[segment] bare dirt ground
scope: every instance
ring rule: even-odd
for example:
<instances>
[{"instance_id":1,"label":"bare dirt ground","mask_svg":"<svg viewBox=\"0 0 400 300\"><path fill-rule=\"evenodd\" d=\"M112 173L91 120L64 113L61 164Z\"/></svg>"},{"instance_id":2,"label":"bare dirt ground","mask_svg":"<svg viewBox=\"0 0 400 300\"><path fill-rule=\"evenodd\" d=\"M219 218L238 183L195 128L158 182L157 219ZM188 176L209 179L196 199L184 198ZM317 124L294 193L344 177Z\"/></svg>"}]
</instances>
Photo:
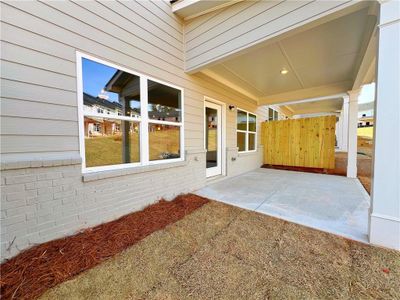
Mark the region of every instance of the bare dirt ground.
<instances>
[{"instance_id":1,"label":"bare dirt ground","mask_svg":"<svg viewBox=\"0 0 400 300\"><path fill-rule=\"evenodd\" d=\"M274 218L216 202L211 201L181 220L163 229L152 234L113 258L50 290L41 299L299 299L400 299L400 253L366 245Z\"/></svg>"}]
</instances>

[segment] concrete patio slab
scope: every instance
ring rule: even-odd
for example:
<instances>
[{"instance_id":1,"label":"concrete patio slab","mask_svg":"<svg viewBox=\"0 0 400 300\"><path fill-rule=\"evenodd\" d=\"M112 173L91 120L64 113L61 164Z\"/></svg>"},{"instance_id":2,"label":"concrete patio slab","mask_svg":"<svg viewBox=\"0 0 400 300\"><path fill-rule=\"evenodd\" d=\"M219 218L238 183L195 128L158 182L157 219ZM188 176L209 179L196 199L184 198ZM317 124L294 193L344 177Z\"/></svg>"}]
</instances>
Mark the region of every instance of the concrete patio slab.
<instances>
[{"instance_id":1,"label":"concrete patio slab","mask_svg":"<svg viewBox=\"0 0 400 300\"><path fill-rule=\"evenodd\" d=\"M257 169L257 170L235 177L212 183L196 192L196 194L212 199L286 220L363 242L368 242L368 211L370 203L369 196L358 180L340 176L268 169Z\"/></svg>"}]
</instances>

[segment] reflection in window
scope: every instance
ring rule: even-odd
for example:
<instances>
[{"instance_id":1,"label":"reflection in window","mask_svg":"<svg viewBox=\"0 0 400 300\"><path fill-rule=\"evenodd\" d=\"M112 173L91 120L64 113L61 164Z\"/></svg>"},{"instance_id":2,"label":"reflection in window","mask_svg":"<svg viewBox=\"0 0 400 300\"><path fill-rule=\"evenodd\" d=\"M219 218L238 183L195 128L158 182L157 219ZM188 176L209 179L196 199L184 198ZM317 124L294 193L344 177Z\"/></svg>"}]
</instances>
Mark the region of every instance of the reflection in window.
<instances>
[{"instance_id":1,"label":"reflection in window","mask_svg":"<svg viewBox=\"0 0 400 300\"><path fill-rule=\"evenodd\" d=\"M246 133L242 132L237 132L237 143L238 151L243 152L241 151L246 151Z\"/></svg>"},{"instance_id":2,"label":"reflection in window","mask_svg":"<svg viewBox=\"0 0 400 300\"><path fill-rule=\"evenodd\" d=\"M86 166L90 167L110 165L138 162L140 161L139 148L139 124L135 122L124 121L112 119L85 116L84 119L85 143L85 152ZM127 133L123 133L125 129Z\"/></svg>"},{"instance_id":3,"label":"reflection in window","mask_svg":"<svg viewBox=\"0 0 400 300\"><path fill-rule=\"evenodd\" d=\"M247 129L247 113L243 111L239 110L237 110L237 129L240 130L246 131Z\"/></svg>"},{"instance_id":4,"label":"reflection in window","mask_svg":"<svg viewBox=\"0 0 400 300\"><path fill-rule=\"evenodd\" d=\"M176 126L165 125L149 123L149 157L150 161L158 160L180 158L180 127Z\"/></svg>"},{"instance_id":5,"label":"reflection in window","mask_svg":"<svg viewBox=\"0 0 400 300\"><path fill-rule=\"evenodd\" d=\"M239 152L254 151L256 150L256 138L257 122L257 118L254 114L238 109L237 110L237 146Z\"/></svg>"},{"instance_id":6,"label":"reflection in window","mask_svg":"<svg viewBox=\"0 0 400 300\"><path fill-rule=\"evenodd\" d=\"M181 122L181 91L177 89L149 80L148 83L148 110L149 118L155 120L175 122Z\"/></svg>"},{"instance_id":7,"label":"reflection in window","mask_svg":"<svg viewBox=\"0 0 400 300\"><path fill-rule=\"evenodd\" d=\"M256 132L256 116L253 114L249 113L248 116L249 117L248 120L248 130L252 132Z\"/></svg>"},{"instance_id":8,"label":"reflection in window","mask_svg":"<svg viewBox=\"0 0 400 300\"><path fill-rule=\"evenodd\" d=\"M150 160L177 159L183 158L181 154L181 130L183 133L182 114L182 90L149 80L145 76L137 75L82 57L83 115L84 137L85 141L84 146L85 167L95 167L108 166L132 163L139 163L143 165L148 165ZM147 91L143 90L145 85L146 80L148 84ZM149 111L141 111L141 107L147 107ZM148 138L140 140L140 136L147 136L148 129ZM173 126L164 123L173 122ZM144 92L149 97L142 97ZM140 150L146 151L142 156Z\"/></svg>"},{"instance_id":9,"label":"reflection in window","mask_svg":"<svg viewBox=\"0 0 400 300\"><path fill-rule=\"evenodd\" d=\"M247 140L249 140L248 149L249 151L253 151L256 150L255 146L256 135L252 133L249 133L248 135L249 139Z\"/></svg>"},{"instance_id":10,"label":"reflection in window","mask_svg":"<svg viewBox=\"0 0 400 300\"><path fill-rule=\"evenodd\" d=\"M85 144L85 155L86 167L104 166L140 162L140 152L139 129L140 125L136 118L140 116L140 77L87 59L82 59L82 65L83 87L83 106L84 122ZM122 120L120 116L129 117L131 120Z\"/></svg>"},{"instance_id":11,"label":"reflection in window","mask_svg":"<svg viewBox=\"0 0 400 300\"><path fill-rule=\"evenodd\" d=\"M274 110L272 108L268 108L268 119L269 121L273 121L274 119Z\"/></svg>"}]
</instances>

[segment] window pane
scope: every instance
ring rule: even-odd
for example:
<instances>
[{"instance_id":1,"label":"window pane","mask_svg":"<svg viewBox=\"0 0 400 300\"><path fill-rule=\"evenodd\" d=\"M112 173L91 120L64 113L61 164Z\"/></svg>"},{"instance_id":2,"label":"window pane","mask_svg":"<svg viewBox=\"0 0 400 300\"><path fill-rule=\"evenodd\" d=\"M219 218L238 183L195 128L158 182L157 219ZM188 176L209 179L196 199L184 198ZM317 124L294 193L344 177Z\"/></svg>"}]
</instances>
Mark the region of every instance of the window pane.
<instances>
[{"instance_id":1,"label":"window pane","mask_svg":"<svg viewBox=\"0 0 400 300\"><path fill-rule=\"evenodd\" d=\"M250 113L249 114L249 131L256 132L256 116Z\"/></svg>"},{"instance_id":2,"label":"window pane","mask_svg":"<svg viewBox=\"0 0 400 300\"><path fill-rule=\"evenodd\" d=\"M181 122L181 91L177 89L149 80L148 83L148 111L150 119L167 121L176 122Z\"/></svg>"},{"instance_id":3,"label":"window pane","mask_svg":"<svg viewBox=\"0 0 400 300\"><path fill-rule=\"evenodd\" d=\"M247 113L240 110L237 110L237 129L240 130L247 130Z\"/></svg>"},{"instance_id":4,"label":"window pane","mask_svg":"<svg viewBox=\"0 0 400 300\"><path fill-rule=\"evenodd\" d=\"M84 58L82 62L83 90L84 108L84 113L104 113L111 116L116 115L122 115L134 117L140 115L140 77Z\"/></svg>"},{"instance_id":5,"label":"window pane","mask_svg":"<svg viewBox=\"0 0 400 300\"><path fill-rule=\"evenodd\" d=\"M274 120L274 110L270 108L268 110L268 120L270 121Z\"/></svg>"},{"instance_id":6,"label":"window pane","mask_svg":"<svg viewBox=\"0 0 400 300\"><path fill-rule=\"evenodd\" d=\"M237 132L237 147L239 148L238 151L246 151L246 133L241 132Z\"/></svg>"},{"instance_id":7,"label":"window pane","mask_svg":"<svg viewBox=\"0 0 400 300\"><path fill-rule=\"evenodd\" d=\"M274 120L278 120L278 112L276 111L274 111Z\"/></svg>"},{"instance_id":8,"label":"window pane","mask_svg":"<svg viewBox=\"0 0 400 300\"><path fill-rule=\"evenodd\" d=\"M256 135L252 133L249 133L248 136L249 141L248 142L249 147L248 150L251 151L256 149L255 140Z\"/></svg>"},{"instance_id":9,"label":"window pane","mask_svg":"<svg viewBox=\"0 0 400 300\"><path fill-rule=\"evenodd\" d=\"M149 157L150 161L165 159L171 159L180 157L180 127L176 126L153 124L149 123Z\"/></svg>"},{"instance_id":10,"label":"window pane","mask_svg":"<svg viewBox=\"0 0 400 300\"><path fill-rule=\"evenodd\" d=\"M85 144L85 151L86 167L90 167L111 165L138 162L140 161L139 148L139 123L103 118L84 117Z\"/></svg>"}]
</instances>

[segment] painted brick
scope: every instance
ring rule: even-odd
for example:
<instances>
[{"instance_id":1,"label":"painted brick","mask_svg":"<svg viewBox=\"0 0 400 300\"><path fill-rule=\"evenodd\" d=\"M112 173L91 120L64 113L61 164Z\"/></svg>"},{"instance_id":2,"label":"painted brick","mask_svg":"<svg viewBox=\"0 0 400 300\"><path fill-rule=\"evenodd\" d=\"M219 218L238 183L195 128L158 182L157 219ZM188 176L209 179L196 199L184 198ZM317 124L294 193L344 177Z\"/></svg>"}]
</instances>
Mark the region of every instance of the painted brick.
<instances>
[{"instance_id":1,"label":"painted brick","mask_svg":"<svg viewBox=\"0 0 400 300\"><path fill-rule=\"evenodd\" d=\"M134 211L139 210L163 197L171 198L183 191L191 191L193 187L200 187L205 184L204 159L201 159L188 165L164 169L160 165L157 170L107 178L86 182L82 182L81 165L31 168L17 171L9 170L3 171L7 190L1 194L8 196L15 192L22 194L9 196L14 197L16 201L6 201L2 199L2 203L13 203L12 206L5 205L6 210L2 205L2 216L6 223L10 225L8 232L2 235L2 240L10 243L15 235L18 247L26 247L35 243L39 243L70 234L89 226L94 226L114 219ZM2 255L2 258L15 254L17 250L13 246L9 253ZM25 201L16 199L19 197L25 197Z\"/></svg>"},{"instance_id":2,"label":"painted brick","mask_svg":"<svg viewBox=\"0 0 400 300\"><path fill-rule=\"evenodd\" d=\"M74 190L70 190L68 191L58 192L54 193L54 199L58 199L67 197L75 195L75 191Z\"/></svg>"},{"instance_id":3,"label":"painted brick","mask_svg":"<svg viewBox=\"0 0 400 300\"><path fill-rule=\"evenodd\" d=\"M36 210L36 206L34 205L23 205L22 203L22 205L18 207L14 207L6 209L6 212L7 218L10 217L17 215L24 214L31 212L35 212ZM13 204L16 202L9 202Z\"/></svg>"},{"instance_id":4,"label":"painted brick","mask_svg":"<svg viewBox=\"0 0 400 300\"><path fill-rule=\"evenodd\" d=\"M28 190L30 191L26 191L14 193L8 193L6 196L6 200L9 201L25 200L25 199L34 197L37 195L37 191L35 190Z\"/></svg>"},{"instance_id":5,"label":"painted brick","mask_svg":"<svg viewBox=\"0 0 400 300\"><path fill-rule=\"evenodd\" d=\"M25 219L25 215L18 215L16 216L11 217L4 219L3 219L0 221L1 225L1 227L10 225L22 222L23 222L27 219Z\"/></svg>"},{"instance_id":6,"label":"painted brick","mask_svg":"<svg viewBox=\"0 0 400 300\"><path fill-rule=\"evenodd\" d=\"M11 209L17 208L20 207L24 207L26 204L26 200L24 199L20 199L12 201L4 201L2 196L1 209L8 211L7 212Z\"/></svg>"},{"instance_id":7,"label":"painted brick","mask_svg":"<svg viewBox=\"0 0 400 300\"><path fill-rule=\"evenodd\" d=\"M38 174L37 176L38 180L46 180L62 178L62 173L60 172L55 172L57 173L52 173Z\"/></svg>"},{"instance_id":8,"label":"painted brick","mask_svg":"<svg viewBox=\"0 0 400 300\"><path fill-rule=\"evenodd\" d=\"M27 226L24 221L23 222L19 222L17 223L11 224L7 226L2 227L2 230L6 233L11 233L19 230L23 230L27 228Z\"/></svg>"},{"instance_id":9,"label":"painted brick","mask_svg":"<svg viewBox=\"0 0 400 300\"><path fill-rule=\"evenodd\" d=\"M36 175L21 175L19 176L12 176L6 177L6 184L14 184L23 183L34 182L36 179Z\"/></svg>"},{"instance_id":10,"label":"painted brick","mask_svg":"<svg viewBox=\"0 0 400 300\"><path fill-rule=\"evenodd\" d=\"M2 186L1 189L2 194L6 194L10 193L21 192L25 191L25 185L23 184L12 184L14 185L10 185Z\"/></svg>"}]
</instances>

